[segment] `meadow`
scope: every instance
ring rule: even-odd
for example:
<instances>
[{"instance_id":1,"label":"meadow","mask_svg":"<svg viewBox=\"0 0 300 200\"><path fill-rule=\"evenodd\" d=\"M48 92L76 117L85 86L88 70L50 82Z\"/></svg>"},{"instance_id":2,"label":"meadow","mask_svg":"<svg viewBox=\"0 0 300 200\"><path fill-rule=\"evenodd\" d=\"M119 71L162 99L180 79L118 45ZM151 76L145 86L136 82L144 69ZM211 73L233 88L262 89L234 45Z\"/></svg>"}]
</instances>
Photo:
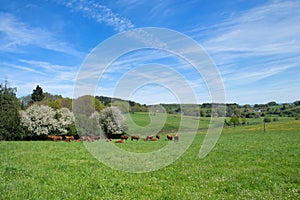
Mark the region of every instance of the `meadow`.
<instances>
[{"instance_id":1,"label":"meadow","mask_svg":"<svg viewBox=\"0 0 300 200\"><path fill-rule=\"evenodd\" d=\"M263 125L260 119L249 120L249 124L233 127L225 127L214 149L203 159L198 159L198 153L205 135L205 130L208 124L208 119L200 119L199 131L194 141L184 155L170 165L160 170L146 173L130 173L114 170L97 161L85 148L83 143L77 142L70 142L30 141L0 142L0 199L171 199L287 199L300 199L300 121L293 118L281 118L277 121L267 124L267 131L263 133ZM163 146L170 141L166 141L163 134L162 138L159 142L139 141L128 141L123 144L116 144L123 148L138 152L146 152ZM165 127L161 134L177 130L180 120L179 116L168 115ZM135 113L132 117L134 121L144 127L151 122L148 115Z\"/></svg>"}]
</instances>

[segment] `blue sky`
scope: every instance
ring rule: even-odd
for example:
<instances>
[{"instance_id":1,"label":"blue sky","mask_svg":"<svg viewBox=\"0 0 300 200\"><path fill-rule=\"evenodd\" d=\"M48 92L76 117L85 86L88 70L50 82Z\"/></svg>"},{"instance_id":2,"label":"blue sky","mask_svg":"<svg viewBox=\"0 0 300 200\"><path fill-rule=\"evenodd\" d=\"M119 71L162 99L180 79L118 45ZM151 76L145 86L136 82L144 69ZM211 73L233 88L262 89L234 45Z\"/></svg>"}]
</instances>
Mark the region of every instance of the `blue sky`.
<instances>
[{"instance_id":1,"label":"blue sky","mask_svg":"<svg viewBox=\"0 0 300 200\"><path fill-rule=\"evenodd\" d=\"M1 0L0 13L0 83L8 79L9 85L18 89L17 96L29 95L38 84L47 92L72 97L76 78L81 66L91 51L100 43L118 33L136 28L149 27L159 27L171 29L185 34L198 42L212 59L220 72L224 85L227 102L236 102L242 104L266 103L270 101L283 102L292 102L300 99L299 91L300 85L300 1L248 1L244 0L216 1L201 0L195 1L163 1L123 0L113 1L77 0L71 1L49 0L34 1L18 0ZM141 65L153 62L175 67L193 87L198 103L211 101L209 93L202 78L184 63L166 53L155 50L145 50L125 55L114 62L100 82L95 95L113 95L113 88L123 74ZM132 99L146 104L176 102L176 98L165 88L154 84L150 84L142 87L131 96Z\"/></svg>"}]
</instances>

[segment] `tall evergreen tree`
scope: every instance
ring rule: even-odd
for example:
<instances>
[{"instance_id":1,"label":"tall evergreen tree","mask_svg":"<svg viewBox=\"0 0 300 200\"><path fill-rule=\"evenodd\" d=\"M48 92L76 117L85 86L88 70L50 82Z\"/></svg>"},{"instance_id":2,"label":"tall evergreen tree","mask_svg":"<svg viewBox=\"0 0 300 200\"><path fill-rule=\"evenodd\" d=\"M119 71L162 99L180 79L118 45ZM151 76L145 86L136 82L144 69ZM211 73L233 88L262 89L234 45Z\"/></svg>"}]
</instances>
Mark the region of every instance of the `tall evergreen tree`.
<instances>
[{"instance_id":1,"label":"tall evergreen tree","mask_svg":"<svg viewBox=\"0 0 300 200\"><path fill-rule=\"evenodd\" d=\"M16 88L11 88L7 86L7 82L4 83L6 84L0 84L0 140L10 140L21 139L22 135L21 136L20 123L20 117L19 113L20 105L18 100L16 96Z\"/></svg>"},{"instance_id":2,"label":"tall evergreen tree","mask_svg":"<svg viewBox=\"0 0 300 200\"><path fill-rule=\"evenodd\" d=\"M38 85L37 84L36 89L34 89L32 94L31 96L31 100L34 102L38 101L42 101L44 99L45 95L43 92L43 89Z\"/></svg>"}]
</instances>

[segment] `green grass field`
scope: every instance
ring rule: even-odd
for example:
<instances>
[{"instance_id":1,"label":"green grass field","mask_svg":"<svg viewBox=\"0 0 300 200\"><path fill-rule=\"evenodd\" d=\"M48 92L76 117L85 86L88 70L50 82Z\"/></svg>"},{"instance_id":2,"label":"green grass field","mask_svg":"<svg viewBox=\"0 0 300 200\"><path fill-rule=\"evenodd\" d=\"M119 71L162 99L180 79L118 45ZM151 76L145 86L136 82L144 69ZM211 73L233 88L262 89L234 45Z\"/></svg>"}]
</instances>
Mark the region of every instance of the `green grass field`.
<instances>
[{"instance_id":1,"label":"green grass field","mask_svg":"<svg viewBox=\"0 0 300 200\"><path fill-rule=\"evenodd\" d=\"M198 153L205 135L202 129L208 126L208 121L202 121L202 126L193 143L183 156L167 167L157 171L147 173L135 174L116 171L104 165L91 156L82 143L74 142L69 143L63 142L38 141L28 142L0 142L0 199L145 199L260 199L300 199L300 120L282 118L277 122L267 123L267 132L263 133L263 124L249 121L250 125L224 128L223 132L217 144L206 158L199 160ZM121 147L140 152L146 152L164 146L168 141L162 140L158 142L134 141L128 141L124 144L117 144ZM171 114L167 119L167 128L163 131L167 132L178 128L178 119ZM146 115L135 113L135 121L140 119L140 125L147 126Z\"/></svg>"}]
</instances>

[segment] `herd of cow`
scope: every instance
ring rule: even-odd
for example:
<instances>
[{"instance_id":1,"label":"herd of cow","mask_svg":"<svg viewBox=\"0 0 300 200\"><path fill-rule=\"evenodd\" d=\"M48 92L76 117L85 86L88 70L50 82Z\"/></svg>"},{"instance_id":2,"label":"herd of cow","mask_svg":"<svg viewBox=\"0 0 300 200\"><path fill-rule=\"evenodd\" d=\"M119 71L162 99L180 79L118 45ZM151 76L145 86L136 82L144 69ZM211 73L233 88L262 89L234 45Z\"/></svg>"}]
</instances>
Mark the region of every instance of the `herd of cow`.
<instances>
[{"instance_id":1,"label":"herd of cow","mask_svg":"<svg viewBox=\"0 0 300 200\"><path fill-rule=\"evenodd\" d=\"M56 141L62 141L69 142L73 141L82 142L84 141L89 142L93 142L96 140L100 140L101 138L101 136L81 136L79 139L75 139L74 136L65 136L49 135L48 138L49 140ZM148 135L150 136L145 136L147 137L142 140L147 141L157 141L161 139L161 136L159 135L154 135L156 136ZM167 134L166 136L166 140L173 140L176 142L180 141L179 140L179 136L177 134L173 136L174 135ZM127 135L122 135L120 140L116 140L115 143L123 143L130 137ZM134 136L130 136L132 142L134 140L138 141L140 138L140 136L136 136L132 135ZM106 139L106 142L110 142L114 140L111 139Z\"/></svg>"},{"instance_id":2,"label":"herd of cow","mask_svg":"<svg viewBox=\"0 0 300 200\"><path fill-rule=\"evenodd\" d=\"M99 136L91 136L93 137L87 136L83 136L78 139L77 138L76 140L74 136L63 136L53 135L49 135L48 138L49 140L56 141L62 141L69 142L73 141L82 142L82 141L93 142L93 141L101 139L101 137Z\"/></svg>"}]
</instances>

